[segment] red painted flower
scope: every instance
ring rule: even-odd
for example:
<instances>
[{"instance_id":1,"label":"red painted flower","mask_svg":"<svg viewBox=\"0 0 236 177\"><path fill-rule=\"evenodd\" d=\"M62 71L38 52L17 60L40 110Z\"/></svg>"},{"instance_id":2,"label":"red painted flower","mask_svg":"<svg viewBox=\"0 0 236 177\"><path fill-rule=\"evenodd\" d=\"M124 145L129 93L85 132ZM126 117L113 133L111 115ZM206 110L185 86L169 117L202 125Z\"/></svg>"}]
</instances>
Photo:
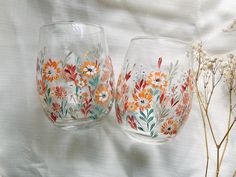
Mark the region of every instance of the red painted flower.
<instances>
[{"instance_id":1,"label":"red painted flower","mask_svg":"<svg viewBox=\"0 0 236 177\"><path fill-rule=\"evenodd\" d=\"M52 90L52 96L54 96L58 98L59 99L64 99L67 95L66 89L64 87L60 86L55 86L57 87L53 87Z\"/></svg>"},{"instance_id":2,"label":"red painted flower","mask_svg":"<svg viewBox=\"0 0 236 177\"><path fill-rule=\"evenodd\" d=\"M128 115L128 123L130 124L131 128L136 129L137 129L137 126L134 120L134 117L131 115L132 116Z\"/></svg>"},{"instance_id":3,"label":"red painted flower","mask_svg":"<svg viewBox=\"0 0 236 177\"><path fill-rule=\"evenodd\" d=\"M116 105L116 114L117 120L119 124L122 124L123 120L122 121L121 111L118 105Z\"/></svg>"},{"instance_id":4,"label":"red painted flower","mask_svg":"<svg viewBox=\"0 0 236 177\"><path fill-rule=\"evenodd\" d=\"M75 82L76 83L77 83L76 76L77 78L76 66L74 65L66 65L66 67L64 69L64 77L67 81L71 80Z\"/></svg>"},{"instance_id":5,"label":"red painted flower","mask_svg":"<svg viewBox=\"0 0 236 177\"><path fill-rule=\"evenodd\" d=\"M56 122L57 118L58 118L56 114L52 112L49 117L53 122Z\"/></svg>"},{"instance_id":6,"label":"red painted flower","mask_svg":"<svg viewBox=\"0 0 236 177\"><path fill-rule=\"evenodd\" d=\"M61 108L60 104L56 103L52 103L52 109L56 112L60 112Z\"/></svg>"}]
</instances>

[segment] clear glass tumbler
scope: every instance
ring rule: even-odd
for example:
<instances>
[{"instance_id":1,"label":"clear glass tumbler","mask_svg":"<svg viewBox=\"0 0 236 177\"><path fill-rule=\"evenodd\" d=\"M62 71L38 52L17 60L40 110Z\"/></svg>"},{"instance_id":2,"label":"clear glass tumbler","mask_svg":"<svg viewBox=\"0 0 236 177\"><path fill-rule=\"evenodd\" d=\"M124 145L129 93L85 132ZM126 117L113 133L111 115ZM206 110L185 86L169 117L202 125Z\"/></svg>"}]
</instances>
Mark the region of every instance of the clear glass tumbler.
<instances>
[{"instance_id":1,"label":"clear glass tumbler","mask_svg":"<svg viewBox=\"0 0 236 177\"><path fill-rule=\"evenodd\" d=\"M130 137L145 143L155 144L162 143L169 140L177 134L179 130L188 118L191 109L193 88L193 82L192 63L187 54L188 52L186 43L175 39L160 37L139 37L132 39L125 58L122 70L117 83L116 93L115 97L116 103L116 114L117 120L125 133Z\"/></svg>"},{"instance_id":2,"label":"clear glass tumbler","mask_svg":"<svg viewBox=\"0 0 236 177\"><path fill-rule=\"evenodd\" d=\"M51 121L57 126L67 128L74 128L87 127L99 123L104 116L104 115L108 114L112 106L114 98L114 77L112 63L110 58L108 55L108 50L103 28L100 26L87 24L83 24L75 22L59 22L47 25L40 27L39 47L39 51L37 59L36 77L37 81L37 89L41 103L45 112Z\"/></svg>"}]
</instances>

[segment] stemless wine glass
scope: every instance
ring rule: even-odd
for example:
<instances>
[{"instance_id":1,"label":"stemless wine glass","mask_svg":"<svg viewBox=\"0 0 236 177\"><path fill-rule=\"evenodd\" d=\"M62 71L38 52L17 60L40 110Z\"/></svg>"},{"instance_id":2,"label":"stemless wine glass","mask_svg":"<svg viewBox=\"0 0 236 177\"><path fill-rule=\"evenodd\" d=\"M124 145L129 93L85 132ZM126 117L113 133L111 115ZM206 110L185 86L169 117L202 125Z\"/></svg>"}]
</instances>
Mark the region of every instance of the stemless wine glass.
<instances>
[{"instance_id":1,"label":"stemless wine glass","mask_svg":"<svg viewBox=\"0 0 236 177\"><path fill-rule=\"evenodd\" d=\"M112 64L109 56L103 28L100 26L87 24L83 24L75 22L57 22L57 23L46 25L40 28L39 51L37 62L36 76L37 82L37 89L43 109L51 121L57 126L65 128L74 128L87 127L99 123L104 116L104 115L108 114L112 106L114 98L114 77Z\"/></svg>"},{"instance_id":2,"label":"stemless wine glass","mask_svg":"<svg viewBox=\"0 0 236 177\"><path fill-rule=\"evenodd\" d=\"M193 82L192 63L190 59L187 55L188 52L186 43L178 40L164 37L138 37L133 39L132 39L126 55L122 70L118 80L115 98L116 102L116 114L117 120L125 133L130 137L145 143L156 144L164 142L169 140L177 134L181 126L184 124L188 117L191 109L193 88Z\"/></svg>"}]
</instances>

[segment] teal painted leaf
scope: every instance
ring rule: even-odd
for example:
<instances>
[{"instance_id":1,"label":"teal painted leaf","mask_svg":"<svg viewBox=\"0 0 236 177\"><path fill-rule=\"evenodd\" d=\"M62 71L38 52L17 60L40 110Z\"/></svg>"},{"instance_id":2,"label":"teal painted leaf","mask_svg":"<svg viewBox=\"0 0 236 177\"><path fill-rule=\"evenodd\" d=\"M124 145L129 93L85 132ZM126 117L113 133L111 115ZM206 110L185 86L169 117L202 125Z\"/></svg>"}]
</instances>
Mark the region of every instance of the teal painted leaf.
<instances>
[{"instance_id":1,"label":"teal painted leaf","mask_svg":"<svg viewBox=\"0 0 236 177\"><path fill-rule=\"evenodd\" d=\"M139 118L144 121L146 122L146 119L144 117L140 116Z\"/></svg>"},{"instance_id":2,"label":"teal painted leaf","mask_svg":"<svg viewBox=\"0 0 236 177\"><path fill-rule=\"evenodd\" d=\"M47 90L47 94L49 97L50 93L50 88L48 88Z\"/></svg>"},{"instance_id":3,"label":"teal painted leaf","mask_svg":"<svg viewBox=\"0 0 236 177\"><path fill-rule=\"evenodd\" d=\"M148 114L148 116L152 114L154 110L152 109L151 109Z\"/></svg>"},{"instance_id":4,"label":"teal painted leaf","mask_svg":"<svg viewBox=\"0 0 236 177\"><path fill-rule=\"evenodd\" d=\"M144 131L142 127L138 127L139 130Z\"/></svg>"},{"instance_id":5,"label":"teal painted leaf","mask_svg":"<svg viewBox=\"0 0 236 177\"><path fill-rule=\"evenodd\" d=\"M143 117L146 119L146 115L140 110L140 113L142 116Z\"/></svg>"},{"instance_id":6,"label":"teal painted leaf","mask_svg":"<svg viewBox=\"0 0 236 177\"><path fill-rule=\"evenodd\" d=\"M94 87L95 85L96 84L92 81L88 81L90 82L88 83Z\"/></svg>"},{"instance_id":7,"label":"teal painted leaf","mask_svg":"<svg viewBox=\"0 0 236 177\"><path fill-rule=\"evenodd\" d=\"M155 125L155 123L153 123L150 128L150 132L154 127Z\"/></svg>"},{"instance_id":8,"label":"teal painted leaf","mask_svg":"<svg viewBox=\"0 0 236 177\"><path fill-rule=\"evenodd\" d=\"M147 123L150 123L154 118L154 116L153 116L149 118L148 117Z\"/></svg>"}]
</instances>

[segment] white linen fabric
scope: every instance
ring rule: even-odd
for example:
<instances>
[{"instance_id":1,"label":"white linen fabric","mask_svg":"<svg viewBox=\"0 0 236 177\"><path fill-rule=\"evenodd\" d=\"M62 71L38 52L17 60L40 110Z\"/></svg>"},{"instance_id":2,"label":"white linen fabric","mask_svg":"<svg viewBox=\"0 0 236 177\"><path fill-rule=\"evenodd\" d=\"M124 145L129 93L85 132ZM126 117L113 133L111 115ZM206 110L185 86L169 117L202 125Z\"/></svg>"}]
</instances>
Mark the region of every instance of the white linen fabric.
<instances>
[{"instance_id":1,"label":"white linen fabric","mask_svg":"<svg viewBox=\"0 0 236 177\"><path fill-rule=\"evenodd\" d=\"M159 146L155 146L138 143L130 139L123 134L116 124L114 108L101 127L78 131L65 131L51 125L44 114L37 97L35 79L35 68L39 27L45 24L61 20L73 20L82 22L99 24L104 26L114 67L116 79L121 68L124 56L131 38L138 35L159 35L173 37L189 41L199 37L206 42L209 51L220 53L235 49L236 33L222 33L222 29L229 25L236 16L236 1L228 0L206 0L200 1L178 0L138 0L134 1L120 0L70 0L66 1L60 0L0 0L0 115L0 175L4 177L110 177L200 177L204 176L205 164L205 154L203 134L203 128L198 108L198 103L194 102L190 118L181 132L173 141ZM221 138L227 124L226 111L226 99L224 94L219 92L219 101L215 103L212 114L217 115L213 121L213 125L217 131L217 139ZM230 140L220 177L232 177L236 167L236 127L231 132ZM214 161L215 155L214 146L210 146L211 157L209 173L209 177L213 177L216 165Z\"/></svg>"}]
</instances>

